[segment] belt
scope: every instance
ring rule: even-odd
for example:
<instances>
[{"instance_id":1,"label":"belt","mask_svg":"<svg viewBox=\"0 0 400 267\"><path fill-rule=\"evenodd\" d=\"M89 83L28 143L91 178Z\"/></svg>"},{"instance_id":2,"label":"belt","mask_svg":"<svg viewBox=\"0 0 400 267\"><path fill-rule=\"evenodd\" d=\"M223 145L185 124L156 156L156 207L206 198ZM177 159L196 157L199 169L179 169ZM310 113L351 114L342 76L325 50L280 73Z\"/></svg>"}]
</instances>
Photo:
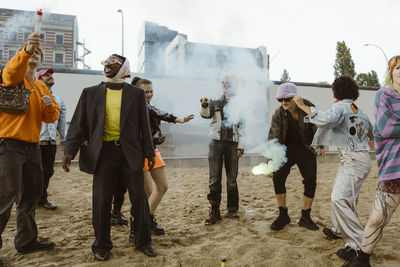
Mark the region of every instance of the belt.
<instances>
[{"instance_id":1,"label":"belt","mask_svg":"<svg viewBox=\"0 0 400 267\"><path fill-rule=\"evenodd\" d=\"M41 140L39 143L39 145L54 145L57 143L53 140Z\"/></svg>"},{"instance_id":2,"label":"belt","mask_svg":"<svg viewBox=\"0 0 400 267\"><path fill-rule=\"evenodd\" d=\"M114 139L116 140L108 141L104 141L104 143L110 144L114 144L116 146L121 146L121 144L120 139Z\"/></svg>"}]
</instances>

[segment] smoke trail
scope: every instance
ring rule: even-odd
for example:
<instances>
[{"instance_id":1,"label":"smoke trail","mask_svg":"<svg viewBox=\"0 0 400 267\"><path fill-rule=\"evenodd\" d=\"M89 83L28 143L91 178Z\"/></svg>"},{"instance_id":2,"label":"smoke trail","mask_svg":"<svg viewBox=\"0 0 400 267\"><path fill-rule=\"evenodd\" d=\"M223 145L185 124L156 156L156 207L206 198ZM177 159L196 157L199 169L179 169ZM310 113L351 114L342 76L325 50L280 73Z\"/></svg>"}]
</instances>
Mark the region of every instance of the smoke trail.
<instances>
[{"instance_id":1,"label":"smoke trail","mask_svg":"<svg viewBox=\"0 0 400 267\"><path fill-rule=\"evenodd\" d=\"M32 16L26 16L26 14L23 14L17 13L12 16L9 17L5 22L0 29L3 33L8 32L9 34L12 32L16 32L18 36L19 30L26 30L32 32L34 23L34 18L32 13ZM0 37L0 44L4 44L3 43L6 39L10 39L5 36L1 39Z\"/></svg>"},{"instance_id":2,"label":"smoke trail","mask_svg":"<svg viewBox=\"0 0 400 267\"><path fill-rule=\"evenodd\" d=\"M267 71L261 71L255 65L251 66L244 66L248 68L251 67L252 74L241 80L239 85L235 89L233 95L224 109L227 119L227 123L232 124L236 124L240 123L241 142L245 144L246 149L249 153L261 155L265 157L267 162L259 165L253 168L253 174L270 174L276 171L287 161L286 154L286 147L280 144L276 139L268 141L269 124L268 119L269 106L268 91L270 83Z\"/></svg>"},{"instance_id":3,"label":"smoke trail","mask_svg":"<svg viewBox=\"0 0 400 267\"><path fill-rule=\"evenodd\" d=\"M279 143L277 139L273 139L266 142L266 143L256 147L250 151L252 153L261 154L267 159L267 163L261 163L252 169L252 173L256 175L267 175L271 174L279 169L283 164L287 162L286 151L286 146Z\"/></svg>"},{"instance_id":4,"label":"smoke trail","mask_svg":"<svg viewBox=\"0 0 400 267\"><path fill-rule=\"evenodd\" d=\"M218 97L222 95L221 78L228 74L234 74L240 81L235 88L234 96L229 99L229 103L223 108L226 119L223 123L230 125L240 123L241 142L244 143L246 152L255 153L265 156L273 171L277 170L287 159L280 157L272 157L276 155L285 155L285 149L276 142L267 142L269 127L268 119L269 107L269 92L268 88L270 84L267 69L267 52L265 47L259 47L254 49L248 48L214 45L189 42L185 34L176 34L169 40L171 30L153 23L147 25L154 27L155 32L160 31L167 41L166 45L160 45L158 49L163 50L159 53L153 52L154 57L161 65L165 62L165 73L179 77L183 77L187 75L195 77L196 83L187 82L185 87L180 88L176 85L164 91L157 91L156 95L163 97L161 98L155 97L154 104L173 113L189 114L193 113L193 107L199 108L198 99L205 97L210 99L214 96ZM207 128L208 121L198 117L190 123L197 131L186 145L193 147L198 140L209 141L199 136L204 132L200 127ZM185 126L171 128L171 130L175 135ZM184 135L180 133L180 137L173 140L174 143L183 142ZM199 81L204 82L204 87L188 92L190 88L198 88ZM154 38L154 43L161 43L158 39ZM279 151L272 154L268 151ZM178 106L174 103L183 103ZM156 98L163 100L158 102ZM202 145L201 150L206 146ZM153 51L157 47L152 47Z\"/></svg>"}]
</instances>

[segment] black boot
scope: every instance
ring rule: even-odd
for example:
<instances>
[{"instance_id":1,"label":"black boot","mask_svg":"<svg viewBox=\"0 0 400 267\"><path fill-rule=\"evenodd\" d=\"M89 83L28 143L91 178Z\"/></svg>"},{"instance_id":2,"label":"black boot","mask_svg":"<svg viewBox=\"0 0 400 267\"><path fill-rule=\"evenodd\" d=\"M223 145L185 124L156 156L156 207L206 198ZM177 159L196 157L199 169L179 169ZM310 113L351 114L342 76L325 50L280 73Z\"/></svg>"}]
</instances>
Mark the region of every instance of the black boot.
<instances>
[{"instance_id":1,"label":"black boot","mask_svg":"<svg viewBox=\"0 0 400 267\"><path fill-rule=\"evenodd\" d=\"M364 252L361 250L359 250L358 253L357 257L354 258L342 265L342 267L371 267L369 259L371 254L368 254Z\"/></svg>"},{"instance_id":2,"label":"black boot","mask_svg":"<svg viewBox=\"0 0 400 267\"><path fill-rule=\"evenodd\" d=\"M312 220L310 216L311 209L306 209L308 210L302 210L302 216L298 223L299 225L300 226L310 230L319 230L319 228Z\"/></svg>"},{"instance_id":3,"label":"black boot","mask_svg":"<svg viewBox=\"0 0 400 267\"><path fill-rule=\"evenodd\" d=\"M154 216L155 215L150 214L151 222L151 231L153 235L164 235L165 233L164 228L159 225L158 224Z\"/></svg>"},{"instance_id":4,"label":"black boot","mask_svg":"<svg viewBox=\"0 0 400 267\"><path fill-rule=\"evenodd\" d=\"M113 210L111 214L111 225L115 226L116 225L128 225L128 221L124 215L119 211Z\"/></svg>"},{"instance_id":5,"label":"black boot","mask_svg":"<svg viewBox=\"0 0 400 267\"><path fill-rule=\"evenodd\" d=\"M218 220L222 220L221 214L220 211L219 205L218 205L213 201L211 200L209 201L211 205L209 213L209 217L205 220L205 225L211 225L215 224Z\"/></svg>"},{"instance_id":6,"label":"black boot","mask_svg":"<svg viewBox=\"0 0 400 267\"><path fill-rule=\"evenodd\" d=\"M270 225L271 230L280 230L284 228L284 226L285 226L291 222L290 218L288 215L288 208L286 207L279 207L279 214L278 218Z\"/></svg>"}]
</instances>

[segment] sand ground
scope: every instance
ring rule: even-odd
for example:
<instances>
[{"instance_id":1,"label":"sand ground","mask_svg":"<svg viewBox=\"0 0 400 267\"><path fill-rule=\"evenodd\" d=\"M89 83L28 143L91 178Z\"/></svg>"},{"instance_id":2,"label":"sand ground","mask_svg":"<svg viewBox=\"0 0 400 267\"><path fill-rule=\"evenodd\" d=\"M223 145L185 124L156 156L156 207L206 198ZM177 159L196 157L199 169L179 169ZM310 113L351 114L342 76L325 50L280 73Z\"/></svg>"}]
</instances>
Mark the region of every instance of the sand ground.
<instances>
[{"instance_id":1,"label":"sand ground","mask_svg":"<svg viewBox=\"0 0 400 267\"><path fill-rule=\"evenodd\" d=\"M337 169L337 161L335 157L319 159L318 172L318 186L311 216L320 227L320 231L309 231L297 225L301 212L303 187L298 169L294 166L287 181L287 202L292 223L281 231L273 232L268 228L278 214L271 178L251 175L251 167L240 168L238 179L240 198L240 221L225 218L214 226L204 226L204 220L208 213L208 202L206 198L208 190L208 168L167 168L169 185L169 189L156 213L159 222L166 230L166 236L153 236L153 243L159 252L157 258L150 258L133 248L128 241L128 226L112 227L112 240L114 244L110 259L104 263L95 262L90 248L94 236L91 221L91 193L92 177L79 171L77 165L73 165L70 173L64 173L58 165L49 187L49 200L60 206L56 211L38 210L36 215L40 239L56 241L56 248L48 252L38 252L27 255L19 255L13 247L13 240L16 229L15 208L3 235L4 247L0 251L0 259L8 266L172 266L219 266L221 259L227 259L227 266L340 266L344 262L335 255L336 250L344 246L341 240L329 241L321 231L324 226L330 226L331 211L330 204L330 194ZM372 266L400 266L400 211L396 211L390 224L385 229L384 236L371 259ZM363 225L367 222L377 183L377 166L374 160L372 170L361 191L359 199L358 210ZM226 213L226 189L224 185L223 194L222 212ZM125 203L123 209L124 214L128 217L130 205ZM245 210L256 210L252 216L246 215Z\"/></svg>"}]
</instances>

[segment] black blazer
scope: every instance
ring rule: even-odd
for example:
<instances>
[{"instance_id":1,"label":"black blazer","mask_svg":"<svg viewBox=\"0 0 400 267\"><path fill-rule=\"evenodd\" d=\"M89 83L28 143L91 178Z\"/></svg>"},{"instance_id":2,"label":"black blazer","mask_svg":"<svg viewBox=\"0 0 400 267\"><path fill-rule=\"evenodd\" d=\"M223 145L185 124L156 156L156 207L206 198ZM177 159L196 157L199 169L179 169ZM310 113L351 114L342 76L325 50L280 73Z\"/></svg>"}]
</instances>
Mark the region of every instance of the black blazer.
<instances>
[{"instance_id":1,"label":"black blazer","mask_svg":"<svg viewBox=\"0 0 400 267\"><path fill-rule=\"evenodd\" d=\"M75 156L80 148L79 164L80 170L92 174L95 172L98 158L102 147L104 130L105 111L106 101L106 83L103 82L98 85L84 89L81 95L68 130L64 153ZM120 136L121 148L131 170L138 170L144 168L144 157L155 157L147 107L144 90L127 83L123 83L123 88L120 121Z\"/></svg>"}]
</instances>

